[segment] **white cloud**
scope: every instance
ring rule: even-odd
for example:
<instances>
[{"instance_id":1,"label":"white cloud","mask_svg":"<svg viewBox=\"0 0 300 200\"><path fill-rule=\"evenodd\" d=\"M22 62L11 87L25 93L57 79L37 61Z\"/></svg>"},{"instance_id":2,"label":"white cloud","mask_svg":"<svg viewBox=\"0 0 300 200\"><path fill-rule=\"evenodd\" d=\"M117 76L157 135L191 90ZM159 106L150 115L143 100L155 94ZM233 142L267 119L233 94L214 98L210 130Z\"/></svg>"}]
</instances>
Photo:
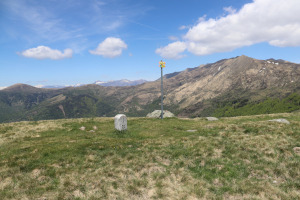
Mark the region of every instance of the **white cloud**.
<instances>
[{"instance_id":1,"label":"white cloud","mask_svg":"<svg viewBox=\"0 0 300 200\"><path fill-rule=\"evenodd\" d=\"M220 18L214 19L200 20L197 25L191 27L183 37L183 41L186 45L188 51L196 55L205 55L220 52L227 52L241 47L248 46L258 43L267 42L271 45L280 47L295 46L300 46L300 0L255 0L251 3L245 4L239 11L235 11L231 6L223 9L230 14ZM160 52L162 55L164 48L160 48ZM168 47L164 50L170 51Z\"/></svg>"},{"instance_id":2,"label":"white cloud","mask_svg":"<svg viewBox=\"0 0 300 200\"><path fill-rule=\"evenodd\" d=\"M0 90L2 90L8 87L0 87Z\"/></svg>"},{"instance_id":3,"label":"white cloud","mask_svg":"<svg viewBox=\"0 0 300 200\"><path fill-rule=\"evenodd\" d=\"M188 26L183 25L179 27L179 31L180 30L188 29L190 27Z\"/></svg>"},{"instance_id":4,"label":"white cloud","mask_svg":"<svg viewBox=\"0 0 300 200\"><path fill-rule=\"evenodd\" d=\"M46 46L37 46L39 47L29 49L22 52L19 54L25 57L31 58L42 59L48 59L57 60L61 59L68 58L72 57L73 52L72 49L65 49L64 52L54 49L52 49Z\"/></svg>"},{"instance_id":5,"label":"white cloud","mask_svg":"<svg viewBox=\"0 0 300 200\"><path fill-rule=\"evenodd\" d=\"M186 55L179 54L186 50L186 44L183 42L178 41L176 42L170 43L170 44L164 47L158 48L155 52L161 56L161 57L169 59L178 59L183 57Z\"/></svg>"},{"instance_id":6,"label":"white cloud","mask_svg":"<svg viewBox=\"0 0 300 200\"><path fill-rule=\"evenodd\" d=\"M222 9L230 14L232 14L236 13L236 9L235 9L231 6L227 7L225 7Z\"/></svg>"},{"instance_id":7,"label":"white cloud","mask_svg":"<svg viewBox=\"0 0 300 200\"><path fill-rule=\"evenodd\" d=\"M207 16L205 15L201 16L203 17L198 18L198 23L205 21Z\"/></svg>"},{"instance_id":8,"label":"white cloud","mask_svg":"<svg viewBox=\"0 0 300 200\"><path fill-rule=\"evenodd\" d=\"M168 36L169 40L175 41L178 40L178 37L174 36L169 36L169 38Z\"/></svg>"},{"instance_id":9,"label":"white cloud","mask_svg":"<svg viewBox=\"0 0 300 200\"><path fill-rule=\"evenodd\" d=\"M72 49L65 49L64 52L54 49L52 49L46 46L37 46L39 47L29 49L22 52L19 54L25 57L39 59L48 59L57 60L61 59L68 58L72 57L73 52Z\"/></svg>"},{"instance_id":10,"label":"white cloud","mask_svg":"<svg viewBox=\"0 0 300 200\"><path fill-rule=\"evenodd\" d=\"M90 50L89 52L92 54L96 55L100 55L104 57L113 58L121 55L123 50L126 49L127 49L127 44L122 40L120 38L108 37L101 43L98 46L95 50Z\"/></svg>"}]
</instances>

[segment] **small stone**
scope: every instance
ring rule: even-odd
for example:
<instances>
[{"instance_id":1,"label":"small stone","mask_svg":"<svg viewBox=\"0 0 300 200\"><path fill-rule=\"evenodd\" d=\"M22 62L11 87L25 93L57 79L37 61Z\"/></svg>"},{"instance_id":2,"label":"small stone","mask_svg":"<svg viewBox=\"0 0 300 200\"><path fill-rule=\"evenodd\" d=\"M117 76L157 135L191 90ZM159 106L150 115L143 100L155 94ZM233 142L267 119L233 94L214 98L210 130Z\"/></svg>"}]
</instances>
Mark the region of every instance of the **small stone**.
<instances>
[{"instance_id":1,"label":"small stone","mask_svg":"<svg viewBox=\"0 0 300 200\"><path fill-rule=\"evenodd\" d=\"M98 129L97 126L93 126L93 129L96 130Z\"/></svg>"},{"instance_id":2,"label":"small stone","mask_svg":"<svg viewBox=\"0 0 300 200\"><path fill-rule=\"evenodd\" d=\"M89 132L94 133L95 131L94 130L90 130Z\"/></svg>"},{"instance_id":3,"label":"small stone","mask_svg":"<svg viewBox=\"0 0 300 200\"><path fill-rule=\"evenodd\" d=\"M187 130L187 132L196 132L198 130Z\"/></svg>"},{"instance_id":4,"label":"small stone","mask_svg":"<svg viewBox=\"0 0 300 200\"><path fill-rule=\"evenodd\" d=\"M85 127L83 126L79 128L80 130L84 131L85 129Z\"/></svg>"},{"instance_id":5,"label":"small stone","mask_svg":"<svg viewBox=\"0 0 300 200\"><path fill-rule=\"evenodd\" d=\"M215 121L220 120L218 118L214 117L207 117L205 118L209 121Z\"/></svg>"},{"instance_id":6,"label":"small stone","mask_svg":"<svg viewBox=\"0 0 300 200\"><path fill-rule=\"evenodd\" d=\"M120 114L116 115L114 119L115 129L119 131L123 131L127 130L127 119L125 115L123 114Z\"/></svg>"},{"instance_id":7,"label":"small stone","mask_svg":"<svg viewBox=\"0 0 300 200\"><path fill-rule=\"evenodd\" d=\"M290 124L290 122L288 120L284 119L274 119L272 120L267 120L270 122L276 122L281 123Z\"/></svg>"}]
</instances>

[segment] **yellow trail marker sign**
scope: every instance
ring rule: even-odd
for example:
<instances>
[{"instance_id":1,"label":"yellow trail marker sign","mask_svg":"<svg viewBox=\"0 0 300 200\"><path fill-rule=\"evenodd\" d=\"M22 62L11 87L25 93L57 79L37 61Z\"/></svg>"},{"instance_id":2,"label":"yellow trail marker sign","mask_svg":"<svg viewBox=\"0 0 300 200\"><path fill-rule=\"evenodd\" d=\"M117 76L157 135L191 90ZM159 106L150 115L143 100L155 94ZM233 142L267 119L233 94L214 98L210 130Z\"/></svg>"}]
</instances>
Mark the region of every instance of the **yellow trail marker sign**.
<instances>
[{"instance_id":1,"label":"yellow trail marker sign","mask_svg":"<svg viewBox=\"0 0 300 200\"><path fill-rule=\"evenodd\" d=\"M161 119L163 119L163 68L165 68L165 64L167 64L161 60L159 63L161 70Z\"/></svg>"},{"instance_id":2,"label":"yellow trail marker sign","mask_svg":"<svg viewBox=\"0 0 300 200\"><path fill-rule=\"evenodd\" d=\"M165 68L165 65L166 63L162 61L159 62L160 68Z\"/></svg>"}]
</instances>

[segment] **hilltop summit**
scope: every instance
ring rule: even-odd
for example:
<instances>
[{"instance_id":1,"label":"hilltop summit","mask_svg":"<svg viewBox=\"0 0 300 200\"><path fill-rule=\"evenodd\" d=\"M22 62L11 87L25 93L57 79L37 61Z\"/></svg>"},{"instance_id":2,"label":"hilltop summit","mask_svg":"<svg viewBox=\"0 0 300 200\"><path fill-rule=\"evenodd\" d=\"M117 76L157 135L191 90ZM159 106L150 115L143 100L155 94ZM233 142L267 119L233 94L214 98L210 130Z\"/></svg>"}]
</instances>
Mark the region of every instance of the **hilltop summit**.
<instances>
[{"instance_id":1,"label":"hilltop summit","mask_svg":"<svg viewBox=\"0 0 300 200\"><path fill-rule=\"evenodd\" d=\"M4 89L1 91L12 92L36 92L41 90L41 89L25 84L18 83L16 84L15 84Z\"/></svg>"}]
</instances>

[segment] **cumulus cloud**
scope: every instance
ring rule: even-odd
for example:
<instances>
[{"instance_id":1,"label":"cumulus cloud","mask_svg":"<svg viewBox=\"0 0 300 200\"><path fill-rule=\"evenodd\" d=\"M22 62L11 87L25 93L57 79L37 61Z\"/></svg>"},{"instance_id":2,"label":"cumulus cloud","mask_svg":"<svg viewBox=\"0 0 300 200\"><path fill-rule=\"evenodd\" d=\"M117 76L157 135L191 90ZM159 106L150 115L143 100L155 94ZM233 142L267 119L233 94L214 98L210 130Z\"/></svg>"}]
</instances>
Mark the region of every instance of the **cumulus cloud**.
<instances>
[{"instance_id":1,"label":"cumulus cloud","mask_svg":"<svg viewBox=\"0 0 300 200\"><path fill-rule=\"evenodd\" d=\"M29 49L22 52L19 54L25 57L39 59L48 59L57 60L61 59L68 58L72 57L73 52L72 49L65 49L64 52L54 49L52 49L46 46L37 46L39 47Z\"/></svg>"},{"instance_id":2,"label":"cumulus cloud","mask_svg":"<svg viewBox=\"0 0 300 200\"><path fill-rule=\"evenodd\" d=\"M100 55L104 57L113 58L121 55L123 50L126 49L127 49L127 44L122 40L120 38L108 37L102 42L101 42L95 50L90 50L89 52L92 54L96 55Z\"/></svg>"},{"instance_id":3,"label":"cumulus cloud","mask_svg":"<svg viewBox=\"0 0 300 200\"><path fill-rule=\"evenodd\" d=\"M161 57L168 59L179 59L185 56L185 55L180 54L186 50L186 44L183 42L178 41L176 42L170 43L170 44L164 47L163 47L156 49L156 53L160 55L161 55Z\"/></svg>"},{"instance_id":4,"label":"cumulus cloud","mask_svg":"<svg viewBox=\"0 0 300 200\"><path fill-rule=\"evenodd\" d=\"M200 20L195 26L191 27L183 37L183 41L186 46L186 50L196 55L205 55L220 52L227 52L241 47L248 46L258 43L266 42L273 46L283 47L292 46L300 46L300 0L255 0L251 3L246 4L238 11L231 7L223 8L228 14L222 17L215 19L210 19ZM159 54L164 54L164 49L169 52L170 48L163 47L165 48L160 48Z\"/></svg>"},{"instance_id":5,"label":"cumulus cloud","mask_svg":"<svg viewBox=\"0 0 300 200\"><path fill-rule=\"evenodd\" d=\"M8 87L0 87L0 90L2 90Z\"/></svg>"}]
</instances>

